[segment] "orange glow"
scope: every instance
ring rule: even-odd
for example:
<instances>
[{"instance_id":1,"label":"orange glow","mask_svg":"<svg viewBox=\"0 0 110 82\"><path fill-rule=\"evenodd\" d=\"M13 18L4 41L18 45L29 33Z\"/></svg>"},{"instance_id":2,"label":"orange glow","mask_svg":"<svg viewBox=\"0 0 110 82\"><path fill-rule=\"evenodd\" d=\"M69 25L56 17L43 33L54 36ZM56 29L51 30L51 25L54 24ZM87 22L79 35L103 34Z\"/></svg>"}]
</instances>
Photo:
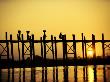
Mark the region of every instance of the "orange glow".
<instances>
[{"instance_id":1,"label":"orange glow","mask_svg":"<svg viewBox=\"0 0 110 82\"><path fill-rule=\"evenodd\" d=\"M94 74L93 67L92 66L88 66L88 82L94 82Z\"/></svg>"},{"instance_id":2,"label":"orange glow","mask_svg":"<svg viewBox=\"0 0 110 82\"><path fill-rule=\"evenodd\" d=\"M94 52L92 48L90 48L90 50L89 48L87 52L88 56L89 57L93 57L93 54Z\"/></svg>"}]
</instances>

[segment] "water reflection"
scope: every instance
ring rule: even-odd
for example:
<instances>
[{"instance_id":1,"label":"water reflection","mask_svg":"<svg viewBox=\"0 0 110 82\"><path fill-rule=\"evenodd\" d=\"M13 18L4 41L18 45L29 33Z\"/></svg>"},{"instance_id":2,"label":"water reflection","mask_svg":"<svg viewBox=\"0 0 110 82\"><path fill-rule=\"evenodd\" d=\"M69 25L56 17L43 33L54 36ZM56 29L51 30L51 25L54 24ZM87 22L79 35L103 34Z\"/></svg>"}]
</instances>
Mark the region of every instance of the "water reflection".
<instances>
[{"instance_id":1,"label":"water reflection","mask_svg":"<svg viewBox=\"0 0 110 82\"><path fill-rule=\"evenodd\" d=\"M95 64L95 66L91 65L92 66L67 66L45 67L28 68L14 68L8 69L10 68L6 69L0 69L0 82L109 82L110 80L109 76L110 74L110 65L100 65L96 66Z\"/></svg>"}]
</instances>

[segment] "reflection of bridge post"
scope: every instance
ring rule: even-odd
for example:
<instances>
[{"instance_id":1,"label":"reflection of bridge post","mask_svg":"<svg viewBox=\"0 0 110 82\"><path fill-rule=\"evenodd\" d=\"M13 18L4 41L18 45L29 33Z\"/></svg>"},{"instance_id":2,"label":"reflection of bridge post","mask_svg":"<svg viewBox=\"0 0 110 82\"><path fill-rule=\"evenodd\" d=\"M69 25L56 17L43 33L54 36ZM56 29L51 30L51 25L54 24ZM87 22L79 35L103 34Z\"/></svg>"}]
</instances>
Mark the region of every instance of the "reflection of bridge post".
<instances>
[{"instance_id":1,"label":"reflection of bridge post","mask_svg":"<svg viewBox=\"0 0 110 82\"><path fill-rule=\"evenodd\" d=\"M58 67L56 65L56 82L58 82Z\"/></svg>"},{"instance_id":2,"label":"reflection of bridge post","mask_svg":"<svg viewBox=\"0 0 110 82\"><path fill-rule=\"evenodd\" d=\"M42 67L42 82L47 82L47 67Z\"/></svg>"},{"instance_id":3,"label":"reflection of bridge post","mask_svg":"<svg viewBox=\"0 0 110 82\"><path fill-rule=\"evenodd\" d=\"M74 82L77 82L77 66L74 66Z\"/></svg>"},{"instance_id":4,"label":"reflection of bridge post","mask_svg":"<svg viewBox=\"0 0 110 82\"><path fill-rule=\"evenodd\" d=\"M88 81L88 66L86 66L86 71L85 75L86 73L86 77L85 81Z\"/></svg>"},{"instance_id":5,"label":"reflection of bridge post","mask_svg":"<svg viewBox=\"0 0 110 82\"><path fill-rule=\"evenodd\" d=\"M47 82L47 67L45 67L45 82Z\"/></svg>"},{"instance_id":6,"label":"reflection of bridge post","mask_svg":"<svg viewBox=\"0 0 110 82\"><path fill-rule=\"evenodd\" d=\"M44 82L44 67L42 67L42 82Z\"/></svg>"},{"instance_id":7,"label":"reflection of bridge post","mask_svg":"<svg viewBox=\"0 0 110 82\"><path fill-rule=\"evenodd\" d=\"M8 82L10 82L10 68L8 68Z\"/></svg>"},{"instance_id":8,"label":"reflection of bridge post","mask_svg":"<svg viewBox=\"0 0 110 82\"><path fill-rule=\"evenodd\" d=\"M53 82L58 82L58 67L56 66L57 67L53 67Z\"/></svg>"},{"instance_id":9,"label":"reflection of bridge post","mask_svg":"<svg viewBox=\"0 0 110 82\"><path fill-rule=\"evenodd\" d=\"M14 68L12 68L12 82L14 82Z\"/></svg>"},{"instance_id":10,"label":"reflection of bridge post","mask_svg":"<svg viewBox=\"0 0 110 82\"><path fill-rule=\"evenodd\" d=\"M19 74L19 82L21 82L21 68L18 69L20 69Z\"/></svg>"},{"instance_id":11,"label":"reflection of bridge post","mask_svg":"<svg viewBox=\"0 0 110 82\"><path fill-rule=\"evenodd\" d=\"M53 67L53 82L56 82L55 79L56 81L55 76L55 67Z\"/></svg>"},{"instance_id":12,"label":"reflection of bridge post","mask_svg":"<svg viewBox=\"0 0 110 82\"><path fill-rule=\"evenodd\" d=\"M83 82L87 82L85 80L85 66L83 66Z\"/></svg>"},{"instance_id":13,"label":"reflection of bridge post","mask_svg":"<svg viewBox=\"0 0 110 82\"><path fill-rule=\"evenodd\" d=\"M88 66L83 66L83 82L88 82Z\"/></svg>"},{"instance_id":14,"label":"reflection of bridge post","mask_svg":"<svg viewBox=\"0 0 110 82\"><path fill-rule=\"evenodd\" d=\"M36 77L35 76L36 73L35 68L31 68L31 82L35 82Z\"/></svg>"},{"instance_id":15,"label":"reflection of bridge post","mask_svg":"<svg viewBox=\"0 0 110 82\"><path fill-rule=\"evenodd\" d=\"M106 82L106 65L104 65L103 68L103 77L104 79L103 78L104 82Z\"/></svg>"},{"instance_id":16,"label":"reflection of bridge post","mask_svg":"<svg viewBox=\"0 0 110 82\"><path fill-rule=\"evenodd\" d=\"M25 82L25 68L23 68L23 82Z\"/></svg>"},{"instance_id":17,"label":"reflection of bridge post","mask_svg":"<svg viewBox=\"0 0 110 82\"><path fill-rule=\"evenodd\" d=\"M68 82L68 66L64 66L64 70L63 68L64 74L64 82Z\"/></svg>"},{"instance_id":18,"label":"reflection of bridge post","mask_svg":"<svg viewBox=\"0 0 110 82\"><path fill-rule=\"evenodd\" d=\"M96 70L97 66L95 64L94 67L94 81L97 82L97 68Z\"/></svg>"}]
</instances>

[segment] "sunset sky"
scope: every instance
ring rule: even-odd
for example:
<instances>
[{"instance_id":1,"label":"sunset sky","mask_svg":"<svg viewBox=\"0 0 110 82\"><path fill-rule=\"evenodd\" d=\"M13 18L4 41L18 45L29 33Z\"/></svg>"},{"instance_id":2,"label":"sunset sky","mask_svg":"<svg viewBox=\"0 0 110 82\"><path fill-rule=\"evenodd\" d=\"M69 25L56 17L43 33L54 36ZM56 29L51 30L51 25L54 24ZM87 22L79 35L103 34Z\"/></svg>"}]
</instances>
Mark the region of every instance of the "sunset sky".
<instances>
[{"instance_id":1,"label":"sunset sky","mask_svg":"<svg viewBox=\"0 0 110 82\"><path fill-rule=\"evenodd\" d=\"M42 36L42 30L45 29L47 30L47 35L49 38L51 34L58 36L59 33L62 32L67 35L69 39L72 38L71 34L76 34L76 38L79 39L81 39L81 33L84 33L87 37L87 39L91 39L91 35L92 33L96 35L96 39L101 39L101 33L104 33L105 35L105 39L110 39L110 0L0 0L0 39L5 39L5 37L4 35L6 31L13 34L13 38L16 39L16 34L19 29L24 33L27 29L28 30L32 31L30 32L35 34L35 38L38 39L39 39L40 36Z\"/></svg>"}]
</instances>

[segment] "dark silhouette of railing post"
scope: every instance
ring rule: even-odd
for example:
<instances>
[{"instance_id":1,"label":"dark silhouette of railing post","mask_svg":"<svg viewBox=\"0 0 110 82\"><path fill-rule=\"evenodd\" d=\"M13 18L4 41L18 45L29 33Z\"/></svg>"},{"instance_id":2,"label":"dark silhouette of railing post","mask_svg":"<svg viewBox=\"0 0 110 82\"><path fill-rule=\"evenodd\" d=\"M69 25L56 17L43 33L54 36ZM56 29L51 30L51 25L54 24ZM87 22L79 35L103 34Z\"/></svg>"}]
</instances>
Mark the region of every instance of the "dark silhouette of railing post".
<instances>
[{"instance_id":1,"label":"dark silhouette of railing post","mask_svg":"<svg viewBox=\"0 0 110 82\"><path fill-rule=\"evenodd\" d=\"M20 35L21 37L21 32L22 31L18 30L17 38L18 42L18 48L19 60L19 64L21 60L20 59L20 47L19 42L21 39Z\"/></svg>"},{"instance_id":2,"label":"dark silhouette of railing post","mask_svg":"<svg viewBox=\"0 0 110 82\"><path fill-rule=\"evenodd\" d=\"M44 50L44 62L46 66L46 30L43 30L44 33L43 38Z\"/></svg>"},{"instance_id":3,"label":"dark silhouette of railing post","mask_svg":"<svg viewBox=\"0 0 110 82\"><path fill-rule=\"evenodd\" d=\"M66 39L66 35L62 35L63 48L63 61L64 65L63 63L64 66L66 64L67 54L67 46Z\"/></svg>"},{"instance_id":4,"label":"dark silhouette of railing post","mask_svg":"<svg viewBox=\"0 0 110 82\"><path fill-rule=\"evenodd\" d=\"M86 43L86 39L84 35L84 43L85 55L86 60L87 58L87 54Z\"/></svg>"},{"instance_id":5,"label":"dark silhouette of railing post","mask_svg":"<svg viewBox=\"0 0 110 82\"><path fill-rule=\"evenodd\" d=\"M12 35L11 33L10 37L11 49L11 53L12 59L11 64L12 62L12 66L14 66L14 60L13 49L13 44L12 39Z\"/></svg>"},{"instance_id":6,"label":"dark silhouette of railing post","mask_svg":"<svg viewBox=\"0 0 110 82\"><path fill-rule=\"evenodd\" d=\"M55 43L55 55L56 67L57 65L57 48L56 37L54 37Z\"/></svg>"},{"instance_id":7,"label":"dark silhouette of railing post","mask_svg":"<svg viewBox=\"0 0 110 82\"><path fill-rule=\"evenodd\" d=\"M95 35L92 34L92 47L94 52L93 53L93 58L96 58L96 54L95 45Z\"/></svg>"},{"instance_id":8,"label":"dark silhouette of railing post","mask_svg":"<svg viewBox=\"0 0 110 82\"><path fill-rule=\"evenodd\" d=\"M30 43L30 55L31 65L32 67L32 62L33 64L32 59L32 39L31 38L29 39Z\"/></svg>"},{"instance_id":9,"label":"dark silhouette of railing post","mask_svg":"<svg viewBox=\"0 0 110 82\"><path fill-rule=\"evenodd\" d=\"M22 63L24 67L24 38L22 33Z\"/></svg>"},{"instance_id":10,"label":"dark silhouette of railing post","mask_svg":"<svg viewBox=\"0 0 110 82\"><path fill-rule=\"evenodd\" d=\"M66 34L64 35L65 45L65 53L66 65L67 65L68 56L67 55L67 45Z\"/></svg>"},{"instance_id":11,"label":"dark silhouette of railing post","mask_svg":"<svg viewBox=\"0 0 110 82\"><path fill-rule=\"evenodd\" d=\"M75 35L73 33L72 37L73 35L73 44L74 54L74 58L76 64L77 55L76 54L76 46Z\"/></svg>"},{"instance_id":12,"label":"dark silhouette of railing post","mask_svg":"<svg viewBox=\"0 0 110 82\"><path fill-rule=\"evenodd\" d=\"M63 66L65 63L65 46L64 39L64 35L62 35L62 39L63 45Z\"/></svg>"},{"instance_id":13,"label":"dark silhouette of railing post","mask_svg":"<svg viewBox=\"0 0 110 82\"><path fill-rule=\"evenodd\" d=\"M42 42L43 44L42 40L43 42L42 37L40 37L41 45L41 51L42 63L43 67L44 66L44 62L43 59L44 61L43 50L43 46Z\"/></svg>"},{"instance_id":14,"label":"dark silhouette of railing post","mask_svg":"<svg viewBox=\"0 0 110 82\"><path fill-rule=\"evenodd\" d=\"M84 58L84 36L82 32L82 50L83 60Z\"/></svg>"},{"instance_id":15,"label":"dark silhouette of railing post","mask_svg":"<svg viewBox=\"0 0 110 82\"><path fill-rule=\"evenodd\" d=\"M105 58L105 53L104 42L105 44L104 39L104 34L102 34L102 50L103 58Z\"/></svg>"},{"instance_id":16,"label":"dark silhouette of railing post","mask_svg":"<svg viewBox=\"0 0 110 82\"><path fill-rule=\"evenodd\" d=\"M32 33L32 48L33 60L35 66L35 53L34 42L34 35Z\"/></svg>"},{"instance_id":17,"label":"dark silhouette of railing post","mask_svg":"<svg viewBox=\"0 0 110 82\"><path fill-rule=\"evenodd\" d=\"M53 39L53 35L51 35L51 39L52 49L53 60L53 62L55 58L54 55L54 44Z\"/></svg>"},{"instance_id":18,"label":"dark silhouette of railing post","mask_svg":"<svg viewBox=\"0 0 110 82\"><path fill-rule=\"evenodd\" d=\"M7 61L8 67L10 65L9 62L10 62L9 59L9 47L8 36L7 31L6 33L6 42L7 54Z\"/></svg>"}]
</instances>

